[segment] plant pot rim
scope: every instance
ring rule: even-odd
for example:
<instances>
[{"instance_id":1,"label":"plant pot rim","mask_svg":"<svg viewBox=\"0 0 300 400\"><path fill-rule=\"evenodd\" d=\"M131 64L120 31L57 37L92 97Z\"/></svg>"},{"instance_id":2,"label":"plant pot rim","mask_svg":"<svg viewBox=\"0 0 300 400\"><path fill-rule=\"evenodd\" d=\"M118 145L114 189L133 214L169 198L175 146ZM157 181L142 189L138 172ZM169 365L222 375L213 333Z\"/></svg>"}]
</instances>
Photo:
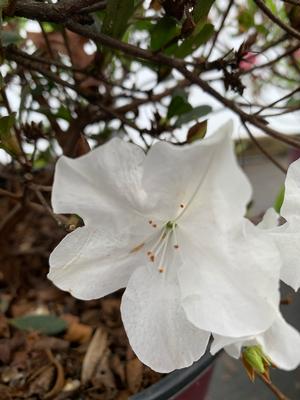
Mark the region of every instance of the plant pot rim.
<instances>
[{"instance_id":1,"label":"plant pot rim","mask_svg":"<svg viewBox=\"0 0 300 400\"><path fill-rule=\"evenodd\" d=\"M213 356L208 353L199 360L189 367L174 371L167 375L158 382L137 394L128 398L131 400L140 400L144 399L151 400L162 400L169 399L170 397L180 393L182 390L188 386L211 366L219 354Z\"/></svg>"}]
</instances>

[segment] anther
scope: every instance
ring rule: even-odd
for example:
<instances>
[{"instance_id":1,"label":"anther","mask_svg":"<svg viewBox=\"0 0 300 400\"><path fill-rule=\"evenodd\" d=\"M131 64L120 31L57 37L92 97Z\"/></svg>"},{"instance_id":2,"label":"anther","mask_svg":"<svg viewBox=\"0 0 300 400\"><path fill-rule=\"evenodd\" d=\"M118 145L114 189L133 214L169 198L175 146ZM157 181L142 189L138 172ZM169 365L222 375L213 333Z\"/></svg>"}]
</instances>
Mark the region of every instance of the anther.
<instances>
[{"instance_id":1,"label":"anther","mask_svg":"<svg viewBox=\"0 0 300 400\"><path fill-rule=\"evenodd\" d=\"M183 208L184 208L184 204L180 204L180 207Z\"/></svg>"},{"instance_id":2,"label":"anther","mask_svg":"<svg viewBox=\"0 0 300 400\"><path fill-rule=\"evenodd\" d=\"M150 251L148 251L147 254L149 256L153 253Z\"/></svg>"},{"instance_id":3,"label":"anther","mask_svg":"<svg viewBox=\"0 0 300 400\"><path fill-rule=\"evenodd\" d=\"M150 261L153 262L155 261L155 256L153 255L150 256Z\"/></svg>"},{"instance_id":4,"label":"anther","mask_svg":"<svg viewBox=\"0 0 300 400\"><path fill-rule=\"evenodd\" d=\"M148 221L151 226L153 222L152 220L151 220Z\"/></svg>"},{"instance_id":5,"label":"anther","mask_svg":"<svg viewBox=\"0 0 300 400\"><path fill-rule=\"evenodd\" d=\"M158 271L161 273L163 273L165 271L164 267L160 267Z\"/></svg>"},{"instance_id":6,"label":"anther","mask_svg":"<svg viewBox=\"0 0 300 400\"><path fill-rule=\"evenodd\" d=\"M155 228L158 226L155 224L152 225L154 229Z\"/></svg>"},{"instance_id":7,"label":"anther","mask_svg":"<svg viewBox=\"0 0 300 400\"><path fill-rule=\"evenodd\" d=\"M175 244L177 245L174 245L174 248L177 249L179 248L179 245Z\"/></svg>"}]
</instances>

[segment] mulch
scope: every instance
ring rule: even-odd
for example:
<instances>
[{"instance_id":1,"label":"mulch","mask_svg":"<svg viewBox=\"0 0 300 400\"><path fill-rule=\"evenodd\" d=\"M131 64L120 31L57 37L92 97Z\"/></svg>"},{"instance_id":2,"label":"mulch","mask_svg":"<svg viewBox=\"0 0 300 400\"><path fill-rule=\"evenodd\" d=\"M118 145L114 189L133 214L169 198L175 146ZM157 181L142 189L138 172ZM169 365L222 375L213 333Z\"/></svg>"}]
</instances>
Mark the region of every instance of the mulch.
<instances>
[{"instance_id":1,"label":"mulch","mask_svg":"<svg viewBox=\"0 0 300 400\"><path fill-rule=\"evenodd\" d=\"M128 342L120 316L120 306L121 292L99 300L83 302L75 299L54 287L46 276L48 269L48 258L51 251L66 233L64 226L59 226L54 218L39 201L35 194L28 189L22 200L0 194L0 399L49 399L120 400L125 399L158 381L162 376L145 366L135 356ZM10 321L27 315L55 315L66 322L66 329L59 334L49 335L18 329ZM23 193L27 180L14 174L12 180L10 171L2 170L0 176L0 188L11 193ZM33 182L44 185L51 183L51 174L44 172L29 179ZM45 199L49 204L49 193L43 193Z\"/></svg>"}]
</instances>

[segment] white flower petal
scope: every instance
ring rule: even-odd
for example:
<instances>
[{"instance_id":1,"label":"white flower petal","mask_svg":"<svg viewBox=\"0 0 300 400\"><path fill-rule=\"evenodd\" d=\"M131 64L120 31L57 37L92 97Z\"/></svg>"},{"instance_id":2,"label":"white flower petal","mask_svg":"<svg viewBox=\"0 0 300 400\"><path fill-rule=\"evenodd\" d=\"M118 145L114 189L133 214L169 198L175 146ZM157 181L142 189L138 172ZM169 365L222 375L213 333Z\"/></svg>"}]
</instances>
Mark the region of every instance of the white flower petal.
<instances>
[{"instance_id":1,"label":"white flower petal","mask_svg":"<svg viewBox=\"0 0 300 400\"><path fill-rule=\"evenodd\" d=\"M266 330L273 322L279 300L279 283L280 259L276 247L270 239L248 221L244 220L245 225L251 224L251 228L244 229L244 224L224 234L214 229L204 229L199 226L198 235L191 236L189 231L183 231L179 225L178 234L183 261L178 273L183 298L182 303L189 320L199 328L226 336L238 337L256 334Z\"/></svg>"},{"instance_id":2,"label":"white flower petal","mask_svg":"<svg viewBox=\"0 0 300 400\"><path fill-rule=\"evenodd\" d=\"M214 354L223 348L231 356L239 359L242 347L247 346L261 345L264 352L278 368L285 370L294 370L300 363L300 336L299 332L285 321L281 314L278 312L276 319L269 329L265 332L254 337L250 337L240 338L237 340L233 338L214 335L214 340L211 347L211 353Z\"/></svg>"},{"instance_id":3,"label":"white flower petal","mask_svg":"<svg viewBox=\"0 0 300 400\"><path fill-rule=\"evenodd\" d=\"M208 217L216 223L226 222L226 224L244 215L246 207L251 195L251 187L248 180L238 165L233 150L233 142L231 138L232 126L231 121L222 127L213 135L191 145L177 146L163 142L156 143L150 150L145 160L144 167L143 184L147 193L151 193L153 197L153 203L158 205L158 212L170 220L181 211L180 204L187 205L193 197L197 210L196 216L194 211L190 213L192 221L198 214L199 219ZM213 213L218 218L210 218Z\"/></svg>"},{"instance_id":4,"label":"white flower petal","mask_svg":"<svg viewBox=\"0 0 300 400\"><path fill-rule=\"evenodd\" d=\"M247 338L243 339L244 338L235 338L214 334L213 336L213 340L211 344L210 351L211 354L214 355L220 351L221 349L225 349L226 352L232 357L237 359L240 358L241 350L243 346L243 342L247 340Z\"/></svg>"},{"instance_id":5,"label":"white flower petal","mask_svg":"<svg viewBox=\"0 0 300 400\"><path fill-rule=\"evenodd\" d=\"M275 210L274 208L269 208L265 213L263 217L261 222L257 225L260 229L269 230L275 228L279 227L278 226L280 216L279 215Z\"/></svg>"},{"instance_id":6,"label":"white flower petal","mask_svg":"<svg viewBox=\"0 0 300 400\"><path fill-rule=\"evenodd\" d=\"M300 219L300 210L299 212L300 204L300 159L298 159L289 166L286 178L285 185L285 191L284 200L281 209L281 215L287 220L293 219L297 217Z\"/></svg>"},{"instance_id":7,"label":"white flower petal","mask_svg":"<svg viewBox=\"0 0 300 400\"><path fill-rule=\"evenodd\" d=\"M131 252L132 248L133 238L126 232L121 233L117 236L111 236L108 232L96 228L82 227L67 235L54 250L51 255L49 260L50 266L48 277L58 287L63 290L68 291L75 297L80 299L87 300L99 298L126 286L129 278L133 272L144 260L145 256L140 252Z\"/></svg>"},{"instance_id":8,"label":"white flower petal","mask_svg":"<svg viewBox=\"0 0 300 400\"><path fill-rule=\"evenodd\" d=\"M137 146L116 138L85 155L76 159L72 159L64 156L59 159L56 165L52 196L52 205L55 213L74 213L80 215L86 223L96 224L101 223L111 224L117 221L124 224L130 222L130 217L133 213L134 209L138 209L143 201L144 193L141 189L140 184L142 171L141 167L145 157L143 150Z\"/></svg>"},{"instance_id":9,"label":"white flower petal","mask_svg":"<svg viewBox=\"0 0 300 400\"><path fill-rule=\"evenodd\" d=\"M234 147L231 135L231 124L226 124L221 131L215 135L219 140L212 150L206 172L206 177L202 180L197 192L194 196L189 208L180 221L181 225L183 223L195 232L200 224L208 227L213 225L219 227L223 231L227 231L232 226L239 222L246 212L246 206L250 200L252 191L251 186L247 177L238 164L234 151Z\"/></svg>"},{"instance_id":10,"label":"white flower petal","mask_svg":"<svg viewBox=\"0 0 300 400\"><path fill-rule=\"evenodd\" d=\"M299 289L300 285L300 245L299 247L300 239L300 219L291 218L289 221L278 227L278 215L274 209L269 209L265 214L262 221L258 226L271 236L279 249L282 261L282 266L280 276L281 280L290 286L296 291Z\"/></svg>"},{"instance_id":11,"label":"white flower petal","mask_svg":"<svg viewBox=\"0 0 300 400\"><path fill-rule=\"evenodd\" d=\"M123 322L132 348L142 362L158 372L166 373L178 368L187 367L202 356L206 349L210 334L194 327L187 319L180 304L180 296L178 284L175 280L167 280L165 274L160 274L156 268L144 267L136 270L129 282L122 300L121 310Z\"/></svg>"},{"instance_id":12,"label":"white flower petal","mask_svg":"<svg viewBox=\"0 0 300 400\"><path fill-rule=\"evenodd\" d=\"M264 334L257 336L257 341L262 347L265 353L278 368L286 370L294 370L300 363L300 336L299 332L285 321L281 315L279 315L274 324Z\"/></svg>"}]
</instances>

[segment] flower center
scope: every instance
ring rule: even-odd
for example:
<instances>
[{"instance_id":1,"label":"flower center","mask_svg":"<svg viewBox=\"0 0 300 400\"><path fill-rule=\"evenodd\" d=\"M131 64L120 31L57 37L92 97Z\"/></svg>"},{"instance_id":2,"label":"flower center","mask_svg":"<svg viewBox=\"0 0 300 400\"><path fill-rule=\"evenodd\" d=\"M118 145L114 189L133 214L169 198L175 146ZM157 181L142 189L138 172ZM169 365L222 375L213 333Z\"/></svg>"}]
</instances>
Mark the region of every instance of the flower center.
<instances>
[{"instance_id":1,"label":"flower center","mask_svg":"<svg viewBox=\"0 0 300 400\"><path fill-rule=\"evenodd\" d=\"M158 272L162 273L166 271L167 259L168 255L168 250L171 246L174 249L178 249L179 247L177 240L176 232L177 224L175 221L170 220L162 226L161 230L158 237L156 241L152 240L149 244L150 250L147 251L147 255L149 262L155 263L158 267Z\"/></svg>"},{"instance_id":2,"label":"flower center","mask_svg":"<svg viewBox=\"0 0 300 400\"><path fill-rule=\"evenodd\" d=\"M142 248L145 252L149 262L154 264L157 268L160 273L166 272L166 267L168 262L170 264L174 256L173 251L178 250L179 248L176 231L178 227L178 221L180 217L185 210L186 206L183 202L180 205L180 211L178 215L172 220L170 220L162 224L160 224L153 219L148 220L149 225L155 230L153 234L149 236L146 240L135 247L129 253L134 253L140 251Z\"/></svg>"}]
</instances>

